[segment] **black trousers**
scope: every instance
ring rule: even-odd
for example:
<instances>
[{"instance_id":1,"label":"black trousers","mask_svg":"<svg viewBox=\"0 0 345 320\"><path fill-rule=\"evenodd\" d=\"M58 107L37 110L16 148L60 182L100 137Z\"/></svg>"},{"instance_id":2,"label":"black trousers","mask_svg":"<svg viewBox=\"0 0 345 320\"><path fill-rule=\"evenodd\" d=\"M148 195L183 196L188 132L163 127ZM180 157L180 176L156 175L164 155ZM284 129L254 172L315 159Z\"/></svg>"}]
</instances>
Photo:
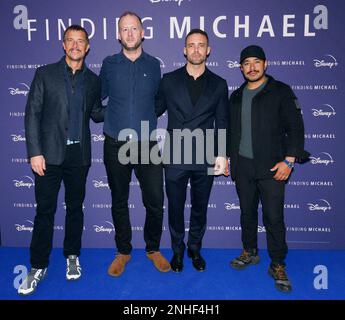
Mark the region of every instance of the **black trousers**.
<instances>
[{"instance_id":1,"label":"black trousers","mask_svg":"<svg viewBox=\"0 0 345 320\"><path fill-rule=\"evenodd\" d=\"M89 166L82 166L80 144L76 144L67 146L65 160L60 166L46 164L45 176L40 176L35 173L35 194L37 205L32 238L30 248L30 261L33 268L44 268L48 266L49 262L49 257L52 249L52 245L54 228L54 218L57 206L57 200L62 180L65 188L65 202L66 206L65 227L65 234L63 246L63 253L66 258L70 255L80 255L82 231L84 217L82 207L85 196L85 187Z\"/></svg>"},{"instance_id":2,"label":"black trousers","mask_svg":"<svg viewBox=\"0 0 345 320\"><path fill-rule=\"evenodd\" d=\"M133 168L141 187L143 204L146 210L146 215L144 229L144 238L146 245L146 251L158 251L159 249L162 232L164 195L163 186L163 169L162 164L153 164L151 161L147 164L140 164L140 151L139 153L139 164L122 164L119 160L119 150L126 143L106 136L104 146L104 161L108 179L109 186L111 190L112 202L112 214L115 230L115 241L119 253L124 254L129 254L132 249L131 241L132 237L132 232L128 208L129 188ZM157 143L153 141L150 145L150 149ZM140 143L138 146L140 150Z\"/></svg>"},{"instance_id":3,"label":"black trousers","mask_svg":"<svg viewBox=\"0 0 345 320\"><path fill-rule=\"evenodd\" d=\"M240 200L241 214L242 241L244 249L257 249L258 215L258 206L261 199L263 215L263 222L266 230L267 240L267 246L269 255L273 263L284 264L288 249L285 238L286 234L286 229L284 221L284 203L285 181L277 181L273 179L259 179L255 178L254 160L239 156L238 163L238 167L236 175L236 189Z\"/></svg>"},{"instance_id":4,"label":"black trousers","mask_svg":"<svg viewBox=\"0 0 345 320\"><path fill-rule=\"evenodd\" d=\"M165 167L165 173L166 191L168 199L168 204L169 226L171 237L173 253L182 255L185 249L184 237L185 235L185 224L184 213L188 181L190 181L191 208L189 229L187 247L193 251L200 251L202 244L202 240L205 233L207 220L207 211L209 198L213 183L214 176L208 175L206 171L199 171L185 170L169 167Z\"/></svg>"}]
</instances>

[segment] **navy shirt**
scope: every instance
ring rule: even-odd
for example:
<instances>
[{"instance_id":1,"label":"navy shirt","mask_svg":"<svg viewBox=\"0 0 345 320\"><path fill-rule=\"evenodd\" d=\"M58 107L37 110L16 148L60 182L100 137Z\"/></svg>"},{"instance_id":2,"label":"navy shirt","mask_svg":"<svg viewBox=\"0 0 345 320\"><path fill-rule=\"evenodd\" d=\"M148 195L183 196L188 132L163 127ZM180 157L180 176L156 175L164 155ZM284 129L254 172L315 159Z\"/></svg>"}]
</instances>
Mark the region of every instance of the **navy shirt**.
<instances>
[{"instance_id":1,"label":"navy shirt","mask_svg":"<svg viewBox=\"0 0 345 320\"><path fill-rule=\"evenodd\" d=\"M113 138L121 140L118 135L121 130L129 128L133 129L137 132L139 140L148 140L149 137L141 137L141 121L149 121L149 134L156 129L157 123L154 107L155 96L157 92L161 76L160 65L159 61L155 58L144 52L133 62L121 52L104 59L101 70L100 75L102 82L102 99L109 98L105 114L104 127L104 133Z\"/></svg>"},{"instance_id":2,"label":"navy shirt","mask_svg":"<svg viewBox=\"0 0 345 320\"><path fill-rule=\"evenodd\" d=\"M84 82L83 80L86 69L85 64L83 64L81 69L77 70L73 73L72 69L68 65L64 58L65 64L64 72L68 102L68 113L69 117L68 132L68 136L67 134L69 140L80 140L81 136L81 130L82 114L84 91Z\"/></svg>"}]
</instances>

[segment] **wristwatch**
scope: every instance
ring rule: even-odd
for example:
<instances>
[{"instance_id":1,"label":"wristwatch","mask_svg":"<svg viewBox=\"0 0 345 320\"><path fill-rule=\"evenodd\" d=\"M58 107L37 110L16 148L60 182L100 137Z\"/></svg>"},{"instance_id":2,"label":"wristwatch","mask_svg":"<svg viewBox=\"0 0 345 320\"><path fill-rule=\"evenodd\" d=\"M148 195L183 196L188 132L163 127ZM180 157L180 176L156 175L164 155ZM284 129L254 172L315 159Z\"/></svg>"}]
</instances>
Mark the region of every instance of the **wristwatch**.
<instances>
[{"instance_id":1,"label":"wristwatch","mask_svg":"<svg viewBox=\"0 0 345 320\"><path fill-rule=\"evenodd\" d=\"M291 162L285 159L283 161L290 169L294 168L294 162Z\"/></svg>"}]
</instances>

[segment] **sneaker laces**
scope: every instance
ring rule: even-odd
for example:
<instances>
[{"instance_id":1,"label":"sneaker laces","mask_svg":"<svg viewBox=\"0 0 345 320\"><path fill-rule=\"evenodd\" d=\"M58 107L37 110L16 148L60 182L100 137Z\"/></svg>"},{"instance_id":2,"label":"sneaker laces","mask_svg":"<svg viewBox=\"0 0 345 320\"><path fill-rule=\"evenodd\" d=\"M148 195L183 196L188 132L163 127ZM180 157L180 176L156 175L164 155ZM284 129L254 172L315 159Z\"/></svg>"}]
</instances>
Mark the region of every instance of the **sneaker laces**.
<instances>
[{"instance_id":1,"label":"sneaker laces","mask_svg":"<svg viewBox=\"0 0 345 320\"><path fill-rule=\"evenodd\" d=\"M68 263L67 261L68 266L68 270L72 273L78 272L78 268L80 268L79 260L77 256L76 258L69 258L67 259Z\"/></svg>"},{"instance_id":2,"label":"sneaker laces","mask_svg":"<svg viewBox=\"0 0 345 320\"><path fill-rule=\"evenodd\" d=\"M288 281L287 275L285 271L285 266L283 265L278 265L274 267L274 270L276 274L278 280L287 281Z\"/></svg>"},{"instance_id":3,"label":"sneaker laces","mask_svg":"<svg viewBox=\"0 0 345 320\"><path fill-rule=\"evenodd\" d=\"M31 280L31 278L38 280L40 280L42 277L44 273L43 269L38 269L32 268L29 273L28 276L28 280Z\"/></svg>"}]
</instances>

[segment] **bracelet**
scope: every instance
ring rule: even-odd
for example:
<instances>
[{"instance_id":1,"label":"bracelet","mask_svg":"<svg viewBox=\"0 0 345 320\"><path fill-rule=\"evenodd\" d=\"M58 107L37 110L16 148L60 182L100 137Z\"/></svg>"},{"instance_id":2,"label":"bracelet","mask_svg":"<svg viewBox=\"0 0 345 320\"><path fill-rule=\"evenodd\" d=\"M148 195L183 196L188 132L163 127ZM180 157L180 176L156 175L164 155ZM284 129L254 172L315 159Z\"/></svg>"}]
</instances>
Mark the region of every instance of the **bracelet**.
<instances>
[{"instance_id":1,"label":"bracelet","mask_svg":"<svg viewBox=\"0 0 345 320\"><path fill-rule=\"evenodd\" d=\"M283 161L290 169L294 168L294 162L289 162L288 160L284 159Z\"/></svg>"}]
</instances>

